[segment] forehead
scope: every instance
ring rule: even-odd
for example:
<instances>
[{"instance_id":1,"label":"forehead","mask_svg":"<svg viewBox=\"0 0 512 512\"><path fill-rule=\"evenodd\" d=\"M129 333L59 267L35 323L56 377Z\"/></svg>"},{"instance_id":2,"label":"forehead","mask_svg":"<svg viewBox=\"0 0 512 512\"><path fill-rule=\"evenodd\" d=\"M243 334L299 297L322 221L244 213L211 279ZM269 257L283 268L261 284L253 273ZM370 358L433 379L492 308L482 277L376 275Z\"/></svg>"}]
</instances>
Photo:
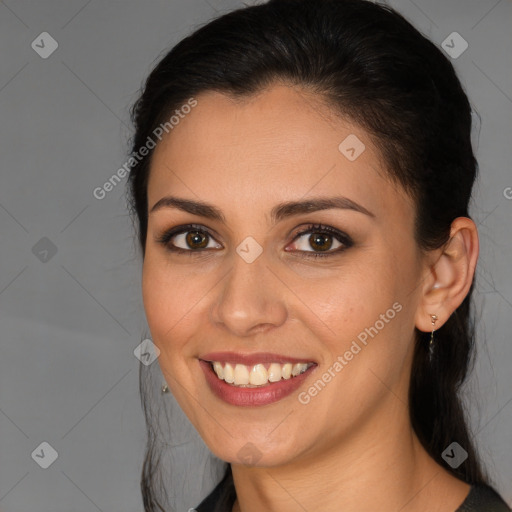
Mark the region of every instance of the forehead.
<instances>
[{"instance_id":1,"label":"forehead","mask_svg":"<svg viewBox=\"0 0 512 512\"><path fill-rule=\"evenodd\" d=\"M148 202L149 208L166 193L192 198L216 201L234 208L247 208L248 204L259 204L269 206L273 203L312 196L341 194L366 205L375 212L403 207L399 214L411 213L406 209L412 207L404 192L387 180L381 155L366 132L354 124L333 114L319 98L308 92L281 85L277 85L249 98L238 99L216 92L205 92L196 97L197 105L157 144L152 159L148 189Z\"/></svg>"}]
</instances>

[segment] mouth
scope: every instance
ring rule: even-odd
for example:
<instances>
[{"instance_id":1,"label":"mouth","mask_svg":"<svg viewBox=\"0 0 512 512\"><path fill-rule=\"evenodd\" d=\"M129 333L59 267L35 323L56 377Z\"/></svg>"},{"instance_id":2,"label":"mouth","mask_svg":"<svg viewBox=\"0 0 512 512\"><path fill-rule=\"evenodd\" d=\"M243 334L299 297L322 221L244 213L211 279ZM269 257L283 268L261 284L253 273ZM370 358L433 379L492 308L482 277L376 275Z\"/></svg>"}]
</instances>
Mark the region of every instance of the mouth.
<instances>
[{"instance_id":1,"label":"mouth","mask_svg":"<svg viewBox=\"0 0 512 512\"><path fill-rule=\"evenodd\" d=\"M318 364L314 361L266 353L246 355L224 352L219 352L200 356L199 362L211 391L219 398L231 405L244 406L254 406L267 405L279 401L297 390L314 371Z\"/></svg>"},{"instance_id":2,"label":"mouth","mask_svg":"<svg viewBox=\"0 0 512 512\"><path fill-rule=\"evenodd\" d=\"M257 363L252 365L224 363L219 361L208 361L212 369L219 379L235 387L250 388L254 388L266 386L284 380L288 380L304 373L310 368L316 364L312 362L303 362L295 363L287 362L283 364L278 362L264 363Z\"/></svg>"}]
</instances>

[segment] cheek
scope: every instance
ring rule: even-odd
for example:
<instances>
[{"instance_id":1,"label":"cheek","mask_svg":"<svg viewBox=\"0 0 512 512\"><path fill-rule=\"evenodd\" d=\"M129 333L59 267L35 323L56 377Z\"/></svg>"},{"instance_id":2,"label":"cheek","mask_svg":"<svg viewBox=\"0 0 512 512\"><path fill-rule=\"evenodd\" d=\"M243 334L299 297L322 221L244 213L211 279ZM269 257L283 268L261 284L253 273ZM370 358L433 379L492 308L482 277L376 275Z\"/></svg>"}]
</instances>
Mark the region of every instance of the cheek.
<instances>
[{"instance_id":1,"label":"cheek","mask_svg":"<svg viewBox=\"0 0 512 512\"><path fill-rule=\"evenodd\" d=\"M206 316L205 308L207 303L205 295L213 286L213 277L195 275L183 266L177 265L171 266L166 258L154 253L147 253L143 266L142 279L142 293L145 312L148 324L152 335L153 341L161 351L173 351L180 350L197 329L198 325L204 324Z\"/></svg>"},{"instance_id":2,"label":"cheek","mask_svg":"<svg viewBox=\"0 0 512 512\"><path fill-rule=\"evenodd\" d=\"M147 320L153 336L156 339L156 333L160 330L160 326L165 316L165 312L168 306L168 298L166 292L166 288L162 273L158 271L158 267L154 264L150 255L147 254L143 265L142 280L142 294L144 307Z\"/></svg>"},{"instance_id":3,"label":"cheek","mask_svg":"<svg viewBox=\"0 0 512 512\"><path fill-rule=\"evenodd\" d=\"M321 319L320 330L316 331L326 345L332 361L350 351L345 359L358 362L350 364L350 374L357 379L367 377L369 368L380 368L385 373L399 371L400 364L396 365L404 356L407 349L408 337L404 336L403 327L409 321L405 306L407 282L398 272L400 262L381 253L378 257L360 257L358 263L350 266L350 271L341 271L336 278L322 286L316 284L309 289L308 305ZM306 293L305 287L301 293Z\"/></svg>"},{"instance_id":4,"label":"cheek","mask_svg":"<svg viewBox=\"0 0 512 512\"><path fill-rule=\"evenodd\" d=\"M178 324L179 318L185 314L184 307L186 302L179 299L184 291L180 289L180 284L183 280L176 280L168 267L151 254L147 254L144 262L142 276L142 293L145 312L154 343L162 350L166 340L170 337Z\"/></svg>"},{"instance_id":5,"label":"cheek","mask_svg":"<svg viewBox=\"0 0 512 512\"><path fill-rule=\"evenodd\" d=\"M294 285L294 290L298 297L304 298L308 307L319 316L326 325L332 327L333 331L345 338L347 334L355 329L366 327L369 322L373 323L389 308L397 298L398 293L396 276L386 270L385 255L371 257L370 254L359 257L357 263L353 260L346 266L334 271L330 277L301 283L299 278Z\"/></svg>"}]
</instances>

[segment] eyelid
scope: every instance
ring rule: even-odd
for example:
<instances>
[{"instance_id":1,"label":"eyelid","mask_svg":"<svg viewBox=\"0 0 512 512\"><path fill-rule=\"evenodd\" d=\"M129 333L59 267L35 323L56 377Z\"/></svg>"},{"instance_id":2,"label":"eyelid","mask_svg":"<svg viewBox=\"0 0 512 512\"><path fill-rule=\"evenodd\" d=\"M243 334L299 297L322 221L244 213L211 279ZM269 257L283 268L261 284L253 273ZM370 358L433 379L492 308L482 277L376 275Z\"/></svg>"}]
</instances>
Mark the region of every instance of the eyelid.
<instances>
[{"instance_id":1,"label":"eyelid","mask_svg":"<svg viewBox=\"0 0 512 512\"><path fill-rule=\"evenodd\" d=\"M292 242L304 235L310 233L326 233L336 238L342 243L352 243L351 238L345 233L337 229L324 224L316 223L308 223L306 227L298 231L295 234L292 240Z\"/></svg>"}]
</instances>

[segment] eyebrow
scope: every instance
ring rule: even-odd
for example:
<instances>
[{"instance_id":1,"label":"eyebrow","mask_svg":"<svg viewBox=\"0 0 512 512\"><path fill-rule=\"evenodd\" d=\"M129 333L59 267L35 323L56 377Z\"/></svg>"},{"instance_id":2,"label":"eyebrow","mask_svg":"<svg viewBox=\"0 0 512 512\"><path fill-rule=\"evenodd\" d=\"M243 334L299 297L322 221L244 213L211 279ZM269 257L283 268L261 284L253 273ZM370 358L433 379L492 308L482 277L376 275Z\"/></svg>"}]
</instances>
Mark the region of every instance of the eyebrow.
<instances>
[{"instance_id":1,"label":"eyebrow","mask_svg":"<svg viewBox=\"0 0 512 512\"><path fill-rule=\"evenodd\" d=\"M295 215L303 214L328 209L340 209L356 211L374 218L375 214L359 204L346 197L340 196L334 197L323 197L313 198L302 201L290 201L281 203L272 208L270 215L271 220L273 224ZM213 205L203 202L180 198L173 196L165 196L158 201L150 210L150 214L164 208L174 208L195 215L218 221L226 224L225 216L223 215L222 211Z\"/></svg>"}]
</instances>

